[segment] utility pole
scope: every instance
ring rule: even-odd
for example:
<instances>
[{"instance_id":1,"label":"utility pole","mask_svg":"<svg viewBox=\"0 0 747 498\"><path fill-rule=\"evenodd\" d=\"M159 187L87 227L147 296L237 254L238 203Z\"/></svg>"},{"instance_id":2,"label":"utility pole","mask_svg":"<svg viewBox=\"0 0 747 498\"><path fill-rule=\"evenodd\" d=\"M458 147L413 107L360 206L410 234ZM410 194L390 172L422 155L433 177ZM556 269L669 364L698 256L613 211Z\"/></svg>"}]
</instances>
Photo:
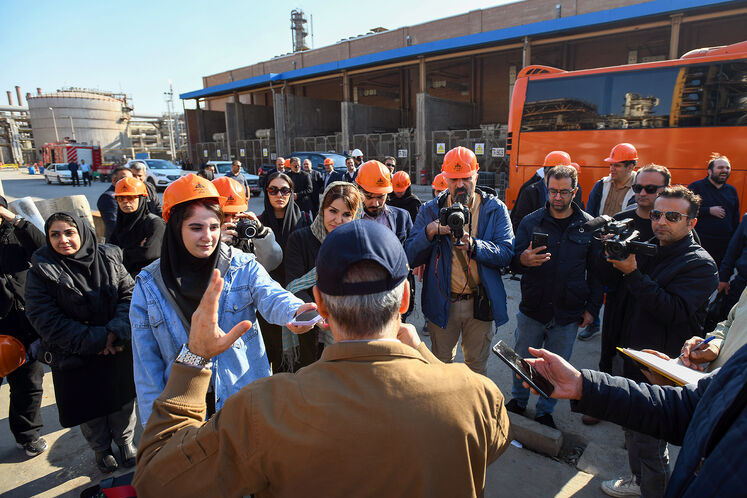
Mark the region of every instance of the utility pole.
<instances>
[{"instance_id":1,"label":"utility pole","mask_svg":"<svg viewBox=\"0 0 747 498\"><path fill-rule=\"evenodd\" d=\"M172 161L176 161L176 154L174 138L174 128L172 108L173 100L173 87L169 79L169 91L164 93L166 100L168 112L168 118L169 138L171 155Z\"/></svg>"}]
</instances>

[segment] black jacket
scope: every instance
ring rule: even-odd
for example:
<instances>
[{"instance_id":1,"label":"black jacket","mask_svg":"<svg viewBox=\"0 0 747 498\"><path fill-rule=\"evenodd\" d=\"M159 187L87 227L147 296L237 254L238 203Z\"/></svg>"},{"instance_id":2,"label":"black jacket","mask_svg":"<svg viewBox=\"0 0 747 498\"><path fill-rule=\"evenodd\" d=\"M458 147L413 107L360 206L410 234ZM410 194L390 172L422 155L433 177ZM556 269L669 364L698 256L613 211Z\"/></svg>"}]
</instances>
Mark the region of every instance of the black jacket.
<instances>
[{"instance_id":1,"label":"black jacket","mask_svg":"<svg viewBox=\"0 0 747 498\"><path fill-rule=\"evenodd\" d=\"M596 268L604 284L616 289L614 302L605 310L605 314L610 313L609 321L605 316L605 324L609 323L612 335L619 337L619 346L641 349L650 348L676 358L685 340L702 333L708 299L719 283L717 268L711 256L688 235L675 243L659 248L656 256L651 257L636 255L638 269L625 276L604 259L603 251L596 251ZM646 381L633 360L626 360L624 375L638 381Z\"/></svg>"},{"instance_id":2,"label":"black jacket","mask_svg":"<svg viewBox=\"0 0 747 498\"><path fill-rule=\"evenodd\" d=\"M319 197L324 189L324 179L322 173L316 170L312 169L309 175L312 185L312 194L310 199L313 211L315 214L318 210L319 206Z\"/></svg>"},{"instance_id":3,"label":"black jacket","mask_svg":"<svg viewBox=\"0 0 747 498\"><path fill-rule=\"evenodd\" d=\"M116 232L106 241L109 243L121 247L123 252L123 264L133 278L146 266L160 257L162 244L165 231L166 225L162 218L156 216L151 212L137 225L135 230L126 234L127 237L131 237L138 241L137 245L132 247L128 247L127 241L119 241ZM139 242L145 239L145 244L141 246Z\"/></svg>"},{"instance_id":4,"label":"black jacket","mask_svg":"<svg viewBox=\"0 0 747 498\"><path fill-rule=\"evenodd\" d=\"M39 248L46 244L44 235L30 221L22 220L16 228L4 220L0 225L0 334L12 335L21 341L27 349L33 341L37 339L37 334L26 318L24 293L27 275L33 253Z\"/></svg>"},{"instance_id":5,"label":"black jacket","mask_svg":"<svg viewBox=\"0 0 747 498\"><path fill-rule=\"evenodd\" d=\"M90 311L85 298L73 283L72 278L52 259L45 255L46 246L35 253L32 259L32 267L27 278L25 296L27 307L27 316L41 338L44 349L66 357L97 354L105 348L108 332L113 332L122 343L129 343L131 335L129 316L129 309L134 282L122 264L122 250L115 246L100 243L99 248L107 263L109 279L108 284L118 289L118 300L109 303L108 316L110 317L108 323L89 323Z\"/></svg>"},{"instance_id":6,"label":"black jacket","mask_svg":"<svg viewBox=\"0 0 747 498\"><path fill-rule=\"evenodd\" d=\"M162 205L161 201L158 196L157 191L155 186L149 182L146 181L145 184L147 190L148 196L148 201L147 203L149 211L153 214L159 217L162 217Z\"/></svg>"},{"instance_id":7,"label":"black jacket","mask_svg":"<svg viewBox=\"0 0 747 498\"><path fill-rule=\"evenodd\" d=\"M602 300L601 287L593 270L594 252L592 245L592 234L581 230L583 224L592 218L574 203L570 223L564 230L550 214L546 206L524 217L517 230L511 267L516 273L522 274L520 311L529 317L542 323L550 323L554 318L555 324L562 325L580 321L585 310L596 316L601 306ZM550 260L538 267L524 267L520 261L520 254L529 247L534 232L548 233L548 251L551 255Z\"/></svg>"},{"instance_id":8,"label":"black jacket","mask_svg":"<svg viewBox=\"0 0 747 498\"><path fill-rule=\"evenodd\" d=\"M297 196L296 203L302 211L311 211L312 207L311 199L313 192L313 186L309 174L304 171L294 172L290 171L286 173L292 180L294 184L294 192Z\"/></svg>"},{"instance_id":9,"label":"black jacket","mask_svg":"<svg viewBox=\"0 0 747 498\"><path fill-rule=\"evenodd\" d=\"M302 276L307 273L316 266L316 260L321 244L311 230L311 226L307 226L294 231L288 239L285 250L285 268L286 276L285 283L286 285L297 278ZM306 302L314 302L313 294L310 288L296 293L298 297Z\"/></svg>"},{"instance_id":10,"label":"black jacket","mask_svg":"<svg viewBox=\"0 0 747 498\"><path fill-rule=\"evenodd\" d=\"M323 193L326 188L326 185L336 181L346 181L343 173L333 170L330 174L325 186L325 182L326 172L321 175L321 184L322 188L320 193Z\"/></svg>"},{"instance_id":11,"label":"black jacket","mask_svg":"<svg viewBox=\"0 0 747 498\"><path fill-rule=\"evenodd\" d=\"M745 491L744 463L747 458L745 439L747 432L747 412L744 407L747 396L747 345L734 354L720 370L692 385L681 387L664 387L635 383L627 379L605 375L598 372L583 370L583 394L580 401L571 401L572 410L603 419L682 447L667 487L665 497L743 496Z\"/></svg>"},{"instance_id":12,"label":"black jacket","mask_svg":"<svg viewBox=\"0 0 747 498\"><path fill-rule=\"evenodd\" d=\"M412 193L412 188L408 187L403 197L399 198L393 193L388 194L386 203L392 206L406 210L410 215L413 224L415 220L422 204L419 198Z\"/></svg>"}]
</instances>

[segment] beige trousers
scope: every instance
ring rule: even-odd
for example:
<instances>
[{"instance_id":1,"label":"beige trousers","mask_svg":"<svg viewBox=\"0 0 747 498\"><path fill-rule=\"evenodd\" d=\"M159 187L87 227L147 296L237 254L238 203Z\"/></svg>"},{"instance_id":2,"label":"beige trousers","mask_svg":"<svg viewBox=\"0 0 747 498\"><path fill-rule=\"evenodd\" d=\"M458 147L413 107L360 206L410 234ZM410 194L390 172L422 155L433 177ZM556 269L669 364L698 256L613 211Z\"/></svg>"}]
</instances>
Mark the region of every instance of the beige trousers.
<instances>
[{"instance_id":1,"label":"beige trousers","mask_svg":"<svg viewBox=\"0 0 747 498\"><path fill-rule=\"evenodd\" d=\"M473 317L474 309L473 299L454 302L450 304L448 324L446 328L441 328L429 320L428 325L432 342L432 352L440 360L446 363L451 363L456 355L457 345L460 335L462 336L462 348L466 365L475 372L483 375L487 374L487 363L492 338L493 322L489 322L478 320Z\"/></svg>"}]
</instances>

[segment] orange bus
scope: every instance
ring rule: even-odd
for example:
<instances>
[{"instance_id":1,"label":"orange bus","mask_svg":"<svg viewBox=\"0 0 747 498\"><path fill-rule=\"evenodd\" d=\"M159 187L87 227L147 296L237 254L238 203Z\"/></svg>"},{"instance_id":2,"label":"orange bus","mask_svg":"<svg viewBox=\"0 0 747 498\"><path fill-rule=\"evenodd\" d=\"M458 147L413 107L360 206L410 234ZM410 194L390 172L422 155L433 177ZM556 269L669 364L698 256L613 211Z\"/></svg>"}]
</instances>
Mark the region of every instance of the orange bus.
<instances>
[{"instance_id":1,"label":"orange bus","mask_svg":"<svg viewBox=\"0 0 747 498\"><path fill-rule=\"evenodd\" d=\"M728 182L737 188L743 212L747 206L747 45L745 41L730 46L690 51L680 59L576 71L566 71L544 66L528 66L520 72L514 86L510 108L506 149L509 156L509 185L506 191L506 205L512 209L520 186L542 165L545 154L553 150L564 150L581 166L580 181L585 202L596 181L609 174L609 165L603 161L614 145L627 141L638 149L638 166L654 163L666 166L671 170L673 183L686 184L705 177L710 154L716 152L730 157L733 171Z\"/></svg>"}]
</instances>

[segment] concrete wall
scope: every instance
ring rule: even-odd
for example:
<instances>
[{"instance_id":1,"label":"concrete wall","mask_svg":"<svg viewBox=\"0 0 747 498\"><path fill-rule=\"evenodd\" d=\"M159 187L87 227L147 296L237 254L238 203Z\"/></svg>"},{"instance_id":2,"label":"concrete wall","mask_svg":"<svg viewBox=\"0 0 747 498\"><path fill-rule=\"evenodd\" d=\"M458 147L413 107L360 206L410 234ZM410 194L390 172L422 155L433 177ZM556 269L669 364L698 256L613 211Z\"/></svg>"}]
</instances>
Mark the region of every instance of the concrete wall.
<instances>
[{"instance_id":1,"label":"concrete wall","mask_svg":"<svg viewBox=\"0 0 747 498\"><path fill-rule=\"evenodd\" d=\"M276 93L274 97L274 116L277 151L281 156L290 153L292 139L297 137L329 135L341 131L341 110L339 102L330 100L317 99L295 95Z\"/></svg>"},{"instance_id":2,"label":"concrete wall","mask_svg":"<svg viewBox=\"0 0 747 498\"><path fill-rule=\"evenodd\" d=\"M274 111L272 107L237 103L227 103L225 115L226 123L226 130L231 142L238 140L251 139L256 139L255 131L259 129L274 128Z\"/></svg>"},{"instance_id":3,"label":"concrete wall","mask_svg":"<svg viewBox=\"0 0 747 498\"><path fill-rule=\"evenodd\" d=\"M476 127L476 106L472 104L450 101L436 98L424 93L417 93L416 126L415 132L417 155L417 171L422 170L426 164L430 164L432 153L428 144L433 131Z\"/></svg>"}]
</instances>

